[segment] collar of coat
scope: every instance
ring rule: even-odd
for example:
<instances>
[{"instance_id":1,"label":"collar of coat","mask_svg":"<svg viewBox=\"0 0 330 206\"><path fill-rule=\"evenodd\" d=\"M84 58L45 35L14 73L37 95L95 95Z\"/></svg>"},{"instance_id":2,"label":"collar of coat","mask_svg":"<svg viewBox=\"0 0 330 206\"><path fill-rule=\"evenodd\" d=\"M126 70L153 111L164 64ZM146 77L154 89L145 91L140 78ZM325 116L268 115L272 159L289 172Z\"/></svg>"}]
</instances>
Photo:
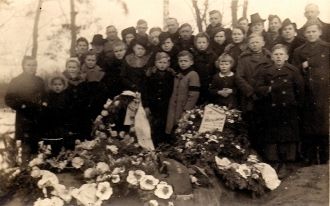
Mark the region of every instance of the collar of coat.
<instances>
[{"instance_id":1,"label":"collar of coat","mask_svg":"<svg viewBox=\"0 0 330 206\"><path fill-rule=\"evenodd\" d=\"M285 62L283 66L281 68L277 68L274 64L275 63L268 64L264 64L263 67L267 73L273 76L282 75L286 75L288 70L296 72L298 72L298 69L294 66L286 62Z\"/></svg>"},{"instance_id":2,"label":"collar of coat","mask_svg":"<svg viewBox=\"0 0 330 206\"><path fill-rule=\"evenodd\" d=\"M190 67L191 68L188 68L184 70L180 69L179 73L177 74L180 75L181 74L183 76L187 75L188 73L194 70L194 69Z\"/></svg>"},{"instance_id":3,"label":"collar of coat","mask_svg":"<svg viewBox=\"0 0 330 206\"><path fill-rule=\"evenodd\" d=\"M147 63L150 57L150 54L145 55L141 57L138 57L133 53L130 54L125 57L125 59L128 65L135 68L139 68L144 67Z\"/></svg>"},{"instance_id":4,"label":"collar of coat","mask_svg":"<svg viewBox=\"0 0 330 206\"><path fill-rule=\"evenodd\" d=\"M225 74L225 75L220 73L219 71L219 74L220 78L229 77L235 76L234 75L234 73L232 72L228 73L230 74Z\"/></svg>"}]
</instances>

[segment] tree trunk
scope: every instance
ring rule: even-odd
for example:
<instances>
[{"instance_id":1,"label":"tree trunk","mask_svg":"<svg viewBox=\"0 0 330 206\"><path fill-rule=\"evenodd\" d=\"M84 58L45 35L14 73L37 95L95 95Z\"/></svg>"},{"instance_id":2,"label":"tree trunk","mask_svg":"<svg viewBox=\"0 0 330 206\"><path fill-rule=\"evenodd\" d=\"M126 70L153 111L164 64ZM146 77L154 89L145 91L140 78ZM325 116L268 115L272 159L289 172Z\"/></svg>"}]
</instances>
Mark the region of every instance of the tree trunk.
<instances>
[{"instance_id":1,"label":"tree trunk","mask_svg":"<svg viewBox=\"0 0 330 206\"><path fill-rule=\"evenodd\" d=\"M74 0L70 0L70 10L71 8L70 15L70 20L71 20L70 24L71 40L70 55L73 56L75 55L75 50L77 35L76 18L77 11L76 13L75 9L75 5Z\"/></svg>"},{"instance_id":2,"label":"tree trunk","mask_svg":"<svg viewBox=\"0 0 330 206\"><path fill-rule=\"evenodd\" d=\"M36 13L34 21L33 30L33 38L32 49L31 56L35 58L37 57L38 47L38 34L39 28L38 28L42 6L43 0L38 0L38 5L36 11Z\"/></svg>"},{"instance_id":3,"label":"tree trunk","mask_svg":"<svg viewBox=\"0 0 330 206\"><path fill-rule=\"evenodd\" d=\"M166 26L166 21L169 17L169 0L163 0L163 25L165 29Z\"/></svg>"},{"instance_id":4,"label":"tree trunk","mask_svg":"<svg viewBox=\"0 0 330 206\"><path fill-rule=\"evenodd\" d=\"M247 18L247 12L248 4L248 0L244 0L243 7L243 15L241 15L245 18Z\"/></svg>"},{"instance_id":5,"label":"tree trunk","mask_svg":"<svg viewBox=\"0 0 330 206\"><path fill-rule=\"evenodd\" d=\"M235 26L237 25L237 14L238 4L238 0L232 0L231 4L232 20L232 25Z\"/></svg>"},{"instance_id":6,"label":"tree trunk","mask_svg":"<svg viewBox=\"0 0 330 206\"><path fill-rule=\"evenodd\" d=\"M192 0L192 4L194 8L196 17L196 21L199 32L203 32L202 20L200 10L198 7L198 0Z\"/></svg>"}]
</instances>

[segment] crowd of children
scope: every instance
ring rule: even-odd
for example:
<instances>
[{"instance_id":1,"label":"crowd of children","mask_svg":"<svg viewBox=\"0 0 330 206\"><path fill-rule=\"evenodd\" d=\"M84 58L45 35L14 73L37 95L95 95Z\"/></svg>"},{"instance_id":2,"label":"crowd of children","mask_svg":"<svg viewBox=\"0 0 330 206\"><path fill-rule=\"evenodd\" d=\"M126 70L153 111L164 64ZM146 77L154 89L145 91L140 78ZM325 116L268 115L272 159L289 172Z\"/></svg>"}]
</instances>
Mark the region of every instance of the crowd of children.
<instances>
[{"instance_id":1,"label":"crowd of children","mask_svg":"<svg viewBox=\"0 0 330 206\"><path fill-rule=\"evenodd\" d=\"M299 157L310 163L327 163L329 156L329 144L328 140L329 122L330 25L322 22L318 17L319 11L316 4L308 4L305 9L306 22L302 28L298 30L296 24L287 19L283 21L276 15L269 15L269 28L266 32L263 24L266 20L261 18L258 13L251 15L251 21L242 17L232 29L222 27L222 14L216 10L209 12L210 24L205 31L194 36L192 26L186 22L180 26L176 18L167 18L167 32L158 27L152 27L147 35L148 25L145 20L138 20L136 27L129 27L121 31L122 41L118 36L117 28L112 25L106 28L106 39L100 34L94 35L90 50L88 40L82 37L76 41L76 55L66 60L65 71L61 74L56 74L49 78L46 85L42 79L35 75L37 66L36 60L27 56L22 61L23 73L11 81L5 100L7 105L17 111L16 128L16 138L29 145L28 150L36 151L36 141L40 138L54 147L55 153L63 147L72 148L76 138L89 138L93 121L100 112L107 98L113 98L125 90L141 92L142 102L151 122L155 145L168 141L178 120L184 111L192 109L197 105L213 103L242 110L244 119L248 126L249 137L253 147L269 162L279 163L279 170L288 161L296 161Z\"/></svg>"}]
</instances>

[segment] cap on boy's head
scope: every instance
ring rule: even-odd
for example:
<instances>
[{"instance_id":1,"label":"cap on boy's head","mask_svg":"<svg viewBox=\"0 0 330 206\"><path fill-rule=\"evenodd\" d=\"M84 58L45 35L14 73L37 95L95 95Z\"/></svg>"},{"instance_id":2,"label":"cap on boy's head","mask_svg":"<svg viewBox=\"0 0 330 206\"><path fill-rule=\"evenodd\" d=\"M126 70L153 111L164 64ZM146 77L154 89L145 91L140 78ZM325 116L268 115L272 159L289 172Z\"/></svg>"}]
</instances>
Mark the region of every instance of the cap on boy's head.
<instances>
[{"instance_id":1,"label":"cap on boy's head","mask_svg":"<svg viewBox=\"0 0 330 206\"><path fill-rule=\"evenodd\" d=\"M56 72L50 76L47 83L48 88L51 89L53 84L55 80L59 80L62 81L62 82L64 86L63 90L64 88L65 90L68 86L68 81L66 77L63 74Z\"/></svg>"},{"instance_id":2,"label":"cap on boy's head","mask_svg":"<svg viewBox=\"0 0 330 206\"><path fill-rule=\"evenodd\" d=\"M317 19L311 19L310 21L309 19L303 27L304 32L308 27L315 25L318 26L319 29L322 30L322 26L321 22Z\"/></svg>"},{"instance_id":3,"label":"cap on boy's head","mask_svg":"<svg viewBox=\"0 0 330 206\"><path fill-rule=\"evenodd\" d=\"M169 38L172 40L171 34L168 32L163 32L159 35L159 39L160 45L162 44Z\"/></svg>"},{"instance_id":4,"label":"cap on boy's head","mask_svg":"<svg viewBox=\"0 0 330 206\"><path fill-rule=\"evenodd\" d=\"M220 55L216 62L217 63L216 65L218 68L218 64L221 62L230 62L232 66L234 64L234 60L232 56L226 53L222 53L224 54Z\"/></svg>"},{"instance_id":5,"label":"cap on boy's head","mask_svg":"<svg viewBox=\"0 0 330 206\"><path fill-rule=\"evenodd\" d=\"M123 29L121 33L122 37L123 41L124 40L126 35L129 34L134 34L132 35L136 36L136 29L133 27L127 27L129 28L125 28L124 31Z\"/></svg>"},{"instance_id":6,"label":"cap on boy's head","mask_svg":"<svg viewBox=\"0 0 330 206\"><path fill-rule=\"evenodd\" d=\"M105 45L103 44L107 41L105 38L104 40L102 34L95 34L93 37L91 44L94 45Z\"/></svg>"},{"instance_id":7,"label":"cap on boy's head","mask_svg":"<svg viewBox=\"0 0 330 206\"><path fill-rule=\"evenodd\" d=\"M67 59L66 62L65 66L67 67L68 63L73 62L77 64L78 68L80 68L80 62L78 58L75 57L71 57Z\"/></svg>"},{"instance_id":8,"label":"cap on boy's head","mask_svg":"<svg viewBox=\"0 0 330 206\"><path fill-rule=\"evenodd\" d=\"M162 29L159 27L153 27L149 30L149 34L150 34L156 31L161 32L162 32Z\"/></svg>"},{"instance_id":9,"label":"cap on boy's head","mask_svg":"<svg viewBox=\"0 0 330 206\"><path fill-rule=\"evenodd\" d=\"M260 15L258 14L260 13L255 13L251 15L250 14L251 21L250 22L252 23L249 23L249 26L253 25L257 23L261 23L260 22L262 23L266 21L265 19L261 19Z\"/></svg>"},{"instance_id":10,"label":"cap on boy's head","mask_svg":"<svg viewBox=\"0 0 330 206\"><path fill-rule=\"evenodd\" d=\"M291 25L293 26L295 31L297 31L297 27L296 23L290 22L292 21L288 18L286 18L282 23L282 25L280 29L279 30L280 34L284 28L285 27Z\"/></svg>"},{"instance_id":11,"label":"cap on boy's head","mask_svg":"<svg viewBox=\"0 0 330 206\"><path fill-rule=\"evenodd\" d=\"M178 57L183 57L187 56L193 61L194 58L193 57L192 53L186 50L182 50L182 51L178 53L177 57L180 58Z\"/></svg>"},{"instance_id":12,"label":"cap on boy's head","mask_svg":"<svg viewBox=\"0 0 330 206\"><path fill-rule=\"evenodd\" d=\"M165 58L169 60L170 58L170 57L167 53L163 52L157 52L155 57L155 61L158 61Z\"/></svg>"}]
</instances>

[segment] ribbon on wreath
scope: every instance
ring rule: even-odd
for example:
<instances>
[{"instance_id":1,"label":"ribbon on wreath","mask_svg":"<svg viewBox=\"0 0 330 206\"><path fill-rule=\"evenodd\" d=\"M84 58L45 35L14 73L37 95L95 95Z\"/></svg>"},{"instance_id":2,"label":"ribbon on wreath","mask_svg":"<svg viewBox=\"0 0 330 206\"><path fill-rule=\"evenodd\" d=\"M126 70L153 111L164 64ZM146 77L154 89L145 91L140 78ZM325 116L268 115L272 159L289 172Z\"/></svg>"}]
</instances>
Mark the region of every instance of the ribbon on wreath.
<instances>
[{"instance_id":1,"label":"ribbon on wreath","mask_svg":"<svg viewBox=\"0 0 330 206\"><path fill-rule=\"evenodd\" d=\"M134 97L134 100L130 102L127 108L124 123L124 125L127 125L134 126L136 135L137 136L138 144L142 147L148 150L153 150L155 149L151 136L151 128L146 114L141 101L141 95L140 93L136 93L129 91L125 91L121 94Z\"/></svg>"}]
</instances>

